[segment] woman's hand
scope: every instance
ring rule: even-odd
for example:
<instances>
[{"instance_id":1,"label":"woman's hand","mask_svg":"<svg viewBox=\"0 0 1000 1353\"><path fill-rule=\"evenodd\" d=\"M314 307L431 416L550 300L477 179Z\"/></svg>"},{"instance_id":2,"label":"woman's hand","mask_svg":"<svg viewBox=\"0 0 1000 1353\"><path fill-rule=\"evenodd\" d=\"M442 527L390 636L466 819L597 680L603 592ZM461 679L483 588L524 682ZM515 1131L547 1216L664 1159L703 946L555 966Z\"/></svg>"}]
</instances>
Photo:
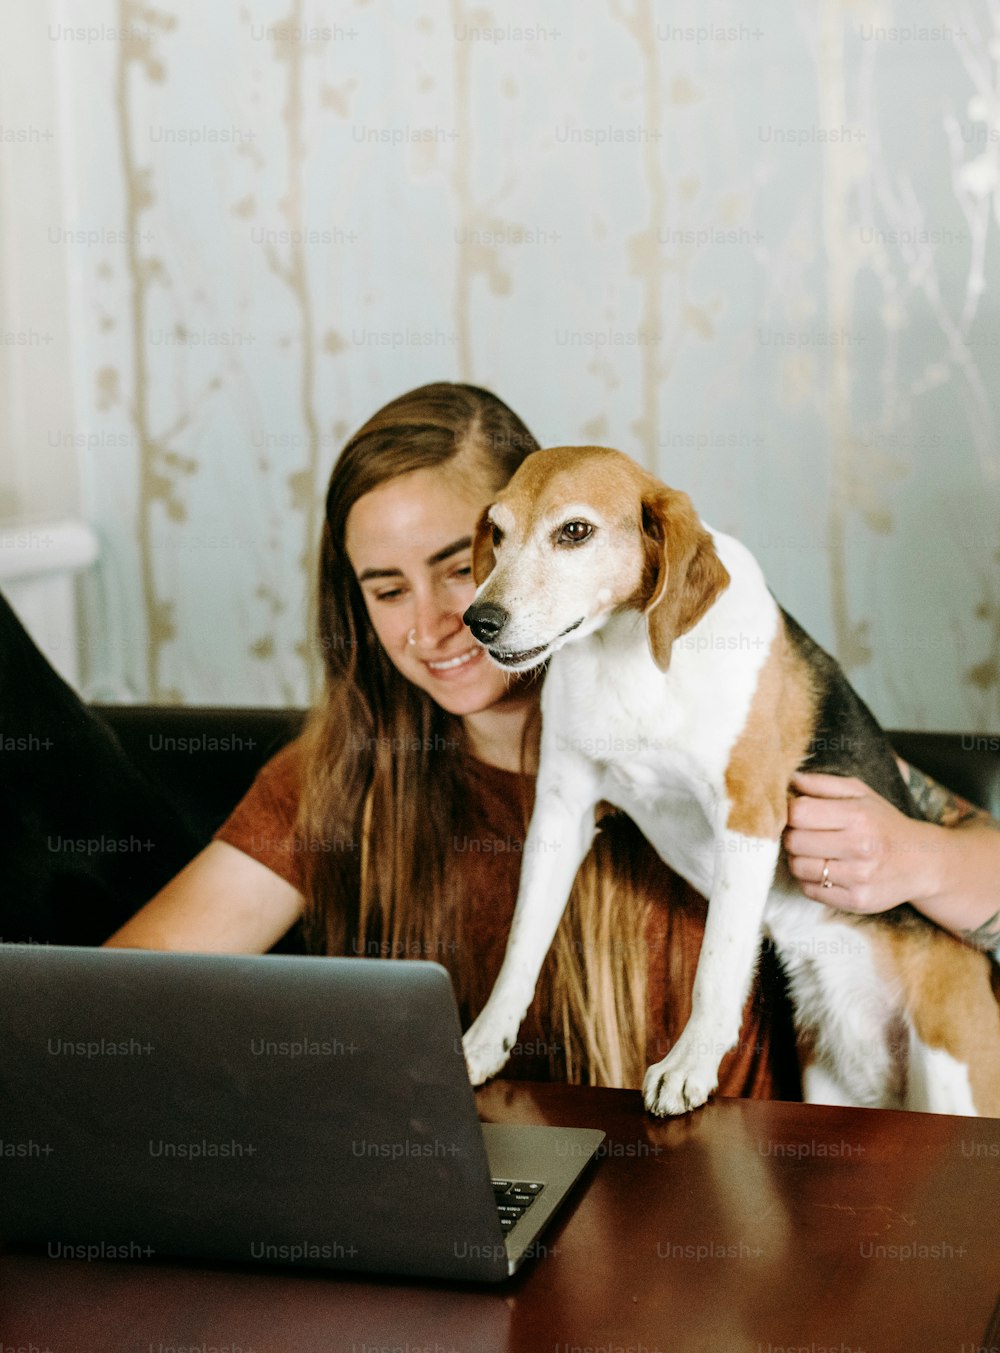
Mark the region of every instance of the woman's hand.
<instances>
[{"instance_id":1,"label":"woman's hand","mask_svg":"<svg viewBox=\"0 0 1000 1353\"><path fill-rule=\"evenodd\" d=\"M942 852L941 829L908 817L857 778L818 773L795 773L788 805L788 823L783 838L790 871L810 899L856 913L873 914L938 892ZM822 886L825 865L829 886Z\"/></svg>"},{"instance_id":2,"label":"woman's hand","mask_svg":"<svg viewBox=\"0 0 1000 1353\"><path fill-rule=\"evenodd\" d=\"M808 898L855 913L874 914L908 901L928 918L976 948L993 953L1000 962L1000 822L897 758L900 769L918 806L929 821L908 818L857 778L801 772L793 776L786 831L783 837L790 870ZM821 886L825 865L830 887Z\"/></svg>"}]
</instances>

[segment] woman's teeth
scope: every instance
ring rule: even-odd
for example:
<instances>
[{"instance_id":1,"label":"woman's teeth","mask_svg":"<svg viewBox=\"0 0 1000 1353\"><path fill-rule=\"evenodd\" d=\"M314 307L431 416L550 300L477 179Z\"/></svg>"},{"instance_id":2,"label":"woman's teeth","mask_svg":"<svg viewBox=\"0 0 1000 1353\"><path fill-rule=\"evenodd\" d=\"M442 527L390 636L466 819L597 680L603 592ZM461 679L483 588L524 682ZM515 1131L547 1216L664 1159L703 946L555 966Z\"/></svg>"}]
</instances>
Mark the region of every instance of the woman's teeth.
<instances>
[{"instance_id":1,"label":"woman's teeth","mask_svg":"<svg viewBox=\"0 0 1000 1353\"><path fill-rule=\"evenodd\" d=\"M432 671L441 671L453 669L466 664L478 655L479 650L478 647L473 647L464 654L444 662L428 662L427 665Z\"/></svg>"}]
</instances>

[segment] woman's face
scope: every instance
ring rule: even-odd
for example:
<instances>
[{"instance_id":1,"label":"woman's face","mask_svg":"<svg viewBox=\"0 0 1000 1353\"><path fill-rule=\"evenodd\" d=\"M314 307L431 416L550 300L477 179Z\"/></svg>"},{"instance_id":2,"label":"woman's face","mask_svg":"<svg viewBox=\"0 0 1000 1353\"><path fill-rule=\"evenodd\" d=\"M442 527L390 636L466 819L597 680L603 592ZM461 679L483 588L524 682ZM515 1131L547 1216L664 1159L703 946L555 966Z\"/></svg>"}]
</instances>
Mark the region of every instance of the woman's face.
<instances>
[{"instance_id":1,"label":"woman's face","mask_svg":"<svg viewBox=\"0 0 1000 1353\"><path fill-rule=\"evenodd\" d=\"M475 714L498 702L508 691L508 677L491 663L461 619L477 588L472 576L471 535L486 499L461 487L461 482L437 468L416 470L387 481L357 500L347 516L344 544L359 583L375 633L400 674L429 694L441 707L456 715Z\"/></svg>"}]
</instances>

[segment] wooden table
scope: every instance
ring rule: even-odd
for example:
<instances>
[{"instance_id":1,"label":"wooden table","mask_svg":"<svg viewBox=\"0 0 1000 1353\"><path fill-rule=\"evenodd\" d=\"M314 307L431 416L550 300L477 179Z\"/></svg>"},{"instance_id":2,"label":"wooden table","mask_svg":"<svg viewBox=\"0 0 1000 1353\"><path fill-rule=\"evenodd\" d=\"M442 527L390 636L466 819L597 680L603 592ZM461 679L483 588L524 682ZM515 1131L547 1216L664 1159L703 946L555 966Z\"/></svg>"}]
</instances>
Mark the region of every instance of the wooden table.
<instances>
[{"instance_id":1,"label":"wooden table","mask_svg":"<svg viewBox=\"0 0 1000 1353\"><path fill-rule=\"evenodd\" d=\"M67 1261L21 1251L0 1255L0 1349L24 1353L203 1353L540 1353L785 1353L978 1353L1000 1347L1000 1121L722 1099L683 1119L662 1122L644 1114L638 1093L498 1081L478 1094L483 1119L602 1127L609 1134L600 1157L541 1242L539 1256L509 1284L495 1288L220 1265Z\"/></svg>"}]
</instances>

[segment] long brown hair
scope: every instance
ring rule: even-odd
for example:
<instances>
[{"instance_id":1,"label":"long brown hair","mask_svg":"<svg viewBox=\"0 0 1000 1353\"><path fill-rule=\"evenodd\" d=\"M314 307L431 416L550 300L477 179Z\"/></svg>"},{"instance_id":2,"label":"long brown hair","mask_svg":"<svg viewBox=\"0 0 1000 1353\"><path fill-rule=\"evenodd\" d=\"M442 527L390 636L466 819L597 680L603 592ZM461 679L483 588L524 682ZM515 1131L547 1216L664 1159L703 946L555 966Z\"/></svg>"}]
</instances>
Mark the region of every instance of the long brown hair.
<instances>
[{"instance_id":1,"label":"long brown hair","mask_svg":"<svg viewBox=\"0 0 1000 1353\"><path fill-rule=\"evenodd\" d=\"M464 725L396 671L373 630L344 542L348 514L358 499L389 479L418 469L444 466L477 488L484 507L538 444L520 419L496 396L476 386L440 383L413 390L383 407L347 443L331 474L321 541L316 624L324 670L323 689L303 731L304 773L296 830L301 840L322 842L325 848L305 851L305 936L310 951L436 958L450 968L462 1011L473 1017L485 997L475 957L462 942L463 878L449 843L468 803L468 750ZM634 1086L640 1084L646 1056L646 954L643 936L647 913L629 876L638 833L626 818L607 819L581 869L538 987L538 1008L549 1022L551 1074L577 1082ZM537 704L522 745L522 767L538 736Z\"/></svg>"}]
</instances>

